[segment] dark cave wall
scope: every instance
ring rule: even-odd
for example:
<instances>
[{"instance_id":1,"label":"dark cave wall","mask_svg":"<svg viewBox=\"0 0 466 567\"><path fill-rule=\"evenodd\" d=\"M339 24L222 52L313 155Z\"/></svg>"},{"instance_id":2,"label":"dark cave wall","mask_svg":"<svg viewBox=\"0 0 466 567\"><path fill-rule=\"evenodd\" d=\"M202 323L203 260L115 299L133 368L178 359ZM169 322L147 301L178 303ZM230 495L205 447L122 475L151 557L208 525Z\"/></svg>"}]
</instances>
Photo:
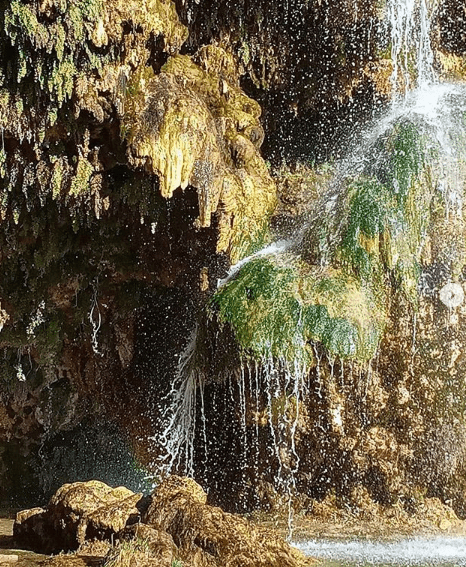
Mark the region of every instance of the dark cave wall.
<instances>
[{"instance_id":1,"label":"dark cave wall","mask_svg":"<svg viewBox=\"0 0 466 567\"><path fill-rule=\"evenodd\" d=\"M2 455L3 500L38 485L40 467L53 466L53 446L70 444L74 431L97 429L110 421L142 462L152 462L154 454L142 439L157 431L163 396L169 390L177 361L197 317L231 263L261 247L270 237L269 222L278 198L268 162L327 161L337 156L355 122L367 119L379 103L389 99L390 64L383 2L315 1L150 0L143 10L137 0L58 2L0 1L0 264L0 448ZM456 57L456 70L464 55L463 28L454 26L461 3L446 0L437 14L438 50ZM215 480L220 491L236 453L222 455L217 447L219 467ZM18 470L29 471L25 484L15 485ZM239 468L230 483L239 489L243 476ZM46 443L49 459L38 460L40 446ZM314 448L324 441L311 438L305 441Z\"/></svg>"}]
</instances>

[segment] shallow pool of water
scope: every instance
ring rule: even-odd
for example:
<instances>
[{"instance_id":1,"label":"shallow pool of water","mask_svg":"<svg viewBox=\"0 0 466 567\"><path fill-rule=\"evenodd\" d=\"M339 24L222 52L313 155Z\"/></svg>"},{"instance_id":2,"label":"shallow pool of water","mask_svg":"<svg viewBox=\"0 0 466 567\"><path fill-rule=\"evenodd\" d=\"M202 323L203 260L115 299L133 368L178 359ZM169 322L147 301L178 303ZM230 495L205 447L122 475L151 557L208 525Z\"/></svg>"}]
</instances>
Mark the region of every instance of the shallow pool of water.
<instances>
[{"instance_id":1,"label":"shallow pool of water","mask_svg":"<svg viewBox=\"0 0 466 567\"><path fill-rule=\"evenodd\" d=\"M325 560L324 565L331 566L346 566L350 567L363 566L397 566L401 567L414 566L466 566L466 537L433 537L429 538L417 538L386 542L366 540L333 541L327 540L312 540L295 545L307 555Z\"/></svg>"}]
</instances>

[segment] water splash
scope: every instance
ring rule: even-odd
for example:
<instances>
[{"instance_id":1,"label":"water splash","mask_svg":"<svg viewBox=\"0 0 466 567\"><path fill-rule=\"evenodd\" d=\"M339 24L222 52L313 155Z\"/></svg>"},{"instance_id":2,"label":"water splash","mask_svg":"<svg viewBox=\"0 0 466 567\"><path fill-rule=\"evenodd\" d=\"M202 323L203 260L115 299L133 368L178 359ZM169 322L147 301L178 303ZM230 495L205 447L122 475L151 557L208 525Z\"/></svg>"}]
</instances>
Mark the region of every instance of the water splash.
<instances>
[{"instance_id":1,"label":"water splash","mask_svg":"<svg viewBox=\"0 0 466 567\"><path fill-rule=\"evenodd\" d=\"M397 565L401 566L418 565L449 565L462 566L466 565L466 539L461 537L433 537L428 539L424 538L409 539L392 542L360 541L356 540L348 541L313 541L297 544L297 547L309 556L340 561L345 565Z\"/></svg>"},{"instance_id":2,"label":"water splash","mask_svg":"<svg viewBox=\"0 0 466 567\"><path fill-rule=\"evenodd\" d=\"M244 258L232 266L231 267L226 277L217 281L217 288L221 287L227 283L236 276L243 266L252 260L256 258L271 255L275 255L286 250L291 245L292 241L290 240L280 240L267 245L258 251L249 256Z\"/></svg>"},{"instance_id":3,"label":"water splash","mask_svg":"<svg viewBox=\"0 0 466 567\"><path fill-rule=\"evenodd\" d=\"M358 141L349 158L342 161L338 169L337 177L364 175L371 163L377 143L401 121L410 122L418 128L435 160L437 189L444 197L447 214L460 215L463 201L463 189L459 172L457 156L464 138L465 124L458 124L457 116L466 111L464 88L436 83L432 66L433 58L429 35L430 27L426 0L388 0L388 11L392 32L393 92L404 92L403 97L395 97L395 102ZM305 361L298 357L292 362L275 358L271 355L253 359L242 356L238 375L232 371L227 375L229 403L237 413L237 433L241 447L238 453L241 482L245 485L249 480L247 471L252 460L259 469L264 429L268 428L268 437L271 441L269 457L273 461L275 489L288 495L289 527L292 533L292 497L296 489L295 480L300 464L296 441L300 426L302 401L309 396L309 369ZM196 354L201 340L196 329L181 359L166 415L161 442L163 449L162 467L167 473L180 468L187 474L194 477L197 462L202 462L206 471L208 466L209 427L204 392L208 380L196 366ZM233 266L226 277L218 281L218 289L231 281L248 262L259 257L280 255L288 250L293 243L283 240L269 245ZM325 218L336 216L342 184L338 182L332 187L316 217L319 224ZM321 354L313 342L316 365L312 395L320 400L325 396ZM371 386L372 370L370 360L363 380L359 369L359 384L363 389L360 397L365 398ZM344 408L333 407L333 427L344 427ZM345 375L341 362L339 379L344 383ZM340 236L338 226L331 233L336 240ZM414 334L411 354L414 358L416 338ZM204 455L196 454L200 446Z\"/></svg>"},{"instance_id":4,"label":"water splash","mask_svg":"<svg viewBox=\"0 0 466 567\"><path fill-rule=\"evenodd\" d=\"M198 327L194 328L188 343L179 360L177 373L168 397L164 400L167 404L166 409L162 417L162 434L150 437L149 440L155 442L160 448L161 452L155 465L162 475L171 473L181 467L184 473L194 477L194 445L196 434L196 422L198 389L200 391L202 412L204 412L204 401L203 390L205 382L204 376L196 367L194 361L196 350L198 331ZM205 413L203 413L203 420L205 425Z\"/></svg>"},{"instance_id":5,"label":"water splash","mask_svg":"<svg viewBox=\"0 0 466 567\"><path fill-rule=\"evenodd\" d=\"M391 33L391 57L393 65L393 70L391 79L393 93L406 93L415 87L422 88L434 81L433 62L434 58L430 40L430 24L429 11L425 0L389 0L387 4L387 16L390 23Z\"/></svg>"}]
</instances>

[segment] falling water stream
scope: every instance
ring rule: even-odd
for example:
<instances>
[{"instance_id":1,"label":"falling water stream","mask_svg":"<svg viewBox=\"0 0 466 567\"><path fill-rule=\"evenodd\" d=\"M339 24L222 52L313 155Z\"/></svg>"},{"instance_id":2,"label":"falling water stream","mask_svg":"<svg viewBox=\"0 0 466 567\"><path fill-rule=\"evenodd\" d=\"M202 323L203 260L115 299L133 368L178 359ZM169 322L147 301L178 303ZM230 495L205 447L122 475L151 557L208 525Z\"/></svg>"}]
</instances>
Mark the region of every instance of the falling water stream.
<instances>
[{"instance_id":1,"label":"falling water stream","mask_svg":"<svg viewBox=\"0 0 466 567\"><path fill-rule=\"evenodd\" d=\"M419 122L428 130L442 156L440 163L443 170L439 176L438 188L442 193L448 214L461 216L463 193L456 156L456 140L460 138L457 124L459 116L466 111L466 93L464 87L438 82L433 71L433 55L430 43L430 23L428 6L425 0L389 0L387 7L391 30L391 38L393 69L391 80L394 93L391 108L363 136L359 143L360 150L347 159L344 168L364 169L366 152L364 151L397 120L406 117ZM326 566L395 566L404 567L420 565L425 566L466 566L466 539L462 537L435 536L426 538L404 538L393 541L381 541L362 539L336 540L312 540L296 545L307 555L321 559ZM414 81L410 69L413 58L416 63L417 72Z\"/></svg>"},{"instance_id":2,"label":"falling water stream","mask_svg":"<svg viewBox=\"0 0 466 567\"><path fill-rule=\"evenodd\" d=\"M437 82L433 69L433 55L430 43L430 8L426 0L388 0L387 15L391 29L391 51L393 66L391 81L394 94L391 105L358 140L347 157L337 167L340 176L364 171L375 142L399 120L408 119L417 125L430 141L433 151L440 155L437 189L442 193L449 215L461 215L463 197L456 157L458 134L457 115L466 112L466 93L462 87ZM295 474L299 466L299 458L295 448L295 435L300 416L300 401L309 393L308 372L305 359L299 356L303 346L299 344L301 335L297 332L295 348L298 354L293 363L265 354L260 362L243 361L239 375L230 380L230 396L241 414L239 435L242 440L242 479L246 482L246 470L252 460L260 458L259 426L248 427L246 413L255 403L255 415L260 415L259 392L266 401L265 410L272 440L271 456L278 464L276 487L280 493L288 493L290 534L292 522L291 503L295 488ZM194 475L195 441L197 434L203 438L204 463L208 461L209 442L206 435L205 396L204 391L206 378L196 365L196 347L199 332L197 328L180 360L178 376L171 393L171 403L166 415L166 424L162 442L165 452L162 465L165 471L181 470L190 475ZM331 565L466 565L466 540L458 538L403 540L387 543L371 541L332 542L328 541L309 541L298 545L307 554L325 559ZM262 256L281 256L285 262L290 242L280 241L243 260L231 268L226 278L218 282L219 289L231 281L245 264ZM337 197L333 201L330 195L326 203L325 216L332 216L332 207L338 207ZM342 427L338 407L333 409L334 427ZM318 381L320 355L316 353ZM344 373L342 364L338 371ZM277 415L278 405L282 412Z\"/></svg>"}]
</instances>

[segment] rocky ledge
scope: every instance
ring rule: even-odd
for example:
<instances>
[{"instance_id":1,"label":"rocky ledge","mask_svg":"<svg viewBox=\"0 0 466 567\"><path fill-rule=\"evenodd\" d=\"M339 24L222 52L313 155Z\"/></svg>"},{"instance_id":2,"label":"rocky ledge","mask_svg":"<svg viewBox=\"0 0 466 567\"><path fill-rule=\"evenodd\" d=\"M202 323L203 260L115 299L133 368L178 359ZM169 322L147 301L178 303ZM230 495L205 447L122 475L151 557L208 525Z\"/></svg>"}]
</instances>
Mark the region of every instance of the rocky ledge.
<instances>
[{"instance_id":1,"label":"rocky ledge","mask_svg":"<svg viewBox=\"0 0 466 567\"><path fill-rule=\"evenodd\" d=\"M46 508L35 508L18 513L14 526L14 537L17 545L43 554L56 554L62 552L76 552L74 556L95 564L115 567L119 565L170 567L178 566L189 567L304 567L312 562L280 538L274 531L251 524L247 519L228 513L207 504L207 494L193 479L171 476L164 480L149 497L134 493L124 487L112 488L100 481L77 482L63 485L54 495Z\"/></svg>"}]
</instances>

